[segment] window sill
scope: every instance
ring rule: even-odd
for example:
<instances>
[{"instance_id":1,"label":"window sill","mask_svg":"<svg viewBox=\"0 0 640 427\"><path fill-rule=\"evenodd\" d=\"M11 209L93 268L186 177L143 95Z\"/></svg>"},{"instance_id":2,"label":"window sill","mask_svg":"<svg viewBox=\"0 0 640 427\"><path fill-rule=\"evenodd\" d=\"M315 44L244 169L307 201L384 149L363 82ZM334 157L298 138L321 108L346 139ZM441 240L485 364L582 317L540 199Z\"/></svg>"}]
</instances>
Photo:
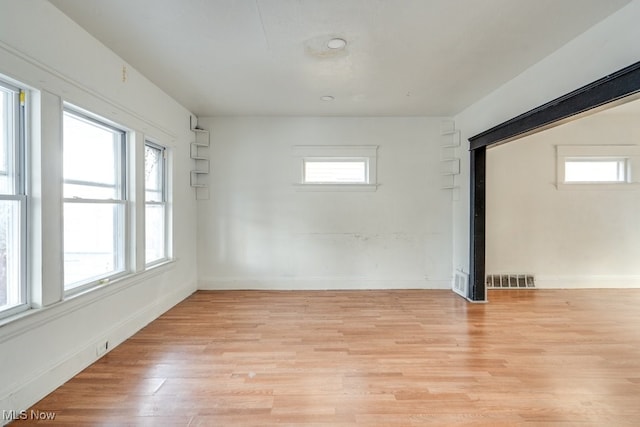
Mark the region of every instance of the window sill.
<instances>
[{"instance_id":1,"label":"window sill","mask_svg":"<svg viewBox=\"0 0 640 427\"><path fill-rule=\"evenodd\" d=\"M144 271L133 273L122 276L107 283L100 284L71 295L65 296L62 300L45 307L32 307L13 315L0 319L0 343L24 332L38 327L66 314L88 306L95 302L120 292L163 273L177 260L171 259Z\"/></svg>"},{"instance_id":2,"label":"window sill","mask_svg":"<svg viewBox=\"0 0 640 427\"><path fill-rule=\"evenodd\" d=\"M117 283L130 277L132 277L132 273L124 271L120 271L104 276L93 277L89 282L83 283L65 290L63 292L63 299L68 299L92 291L97 288L108 286L112 284Z\"/></svg>"},{"instance_id":3,"label":"window sill","mask_svg":"<svg viewBox=\"0 0 640 427\"><path fill-rule=\"evenodd\" d=\"M19 317L32 308L27 304L21 304L4 310L0 314L0 327L7 322L5 321L15 318Z\"/></svg>"},{"instance_id":4,"label":"window sill","mask_svg":"<svg viewBox=\"0 0 640 427\"><path fill-rule=\"evenodd\" d=\"M145 271L150 271L164 266L170 264L174 263L176 260L172 258L165 258L163 259L154 261L150 263L145 265Z\"/></svg>"},{"instance_id":5,"label":"window sill","mask_svg":"<svg viewBox=\"0 0 640 427\"><path fill-rule=\"evenodd\" d=\"M106 279L99 280L84 288L80 289L75 293L73 289L64 293L64 300L69 300L85 294L90 293L98 289L112 286L126 286L126 283L133 280L136 282L145 278L151 271L166 265L171 264L176 261L173 259L168 259L157 263L145 266L145 270L133 273L121 273Z\"/></svg>"},{"instance_id":6,"label":"window sill","mask_svg":"<svg viewBox=\"0 0 640 427\"><path fill-rule=\"evenodd\" d=\"M571 191L575 190L580 191L586 190L591 191L619 191L617 190L627 191L640 190L640 183L635 182L631 183L622 182L624 183L557 183L556 186L558 190L565 191Z\"/></svg>"},{"instance_id":7,"label":"window sill","mask_svg":"<svg viewBox=\"0 0 640 427\"><path fill-rule=\"evenodd\" d=\"M372 192L376 191L379 184L294 184L295 191L310 192L340 192L344 191L349 192Z\"/></svg>"}]
</instances>

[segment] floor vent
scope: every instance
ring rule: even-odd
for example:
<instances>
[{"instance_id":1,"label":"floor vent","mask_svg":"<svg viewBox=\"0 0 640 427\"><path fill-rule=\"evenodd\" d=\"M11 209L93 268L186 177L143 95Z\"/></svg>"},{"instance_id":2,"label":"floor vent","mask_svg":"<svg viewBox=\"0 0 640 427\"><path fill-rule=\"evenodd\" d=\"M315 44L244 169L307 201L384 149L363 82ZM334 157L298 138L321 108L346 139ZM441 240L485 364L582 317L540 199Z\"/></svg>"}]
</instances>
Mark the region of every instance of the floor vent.
<instances>
[{"instance_id":1,"label":"floor vent","mask_svg":"<svg viewBox=\"0 0 640 427\"><path fill-rule=\"evenodd\" d=\"M459 270L454 271L453 291L465 298L467 297L468 293L468 274L465 273Z\"/></svg>"},{"instance_id":2,"label":"floor vent","mask_svg":"<svg viewBox=\"0 0 640 427\"><path fill-rule=\"evenodd\" d=\"M499 275L486 275L486 287L490 289L528 289L535 288L535 283L534 276L530 274L503 274Z\"/></svg>"}]
</instances>

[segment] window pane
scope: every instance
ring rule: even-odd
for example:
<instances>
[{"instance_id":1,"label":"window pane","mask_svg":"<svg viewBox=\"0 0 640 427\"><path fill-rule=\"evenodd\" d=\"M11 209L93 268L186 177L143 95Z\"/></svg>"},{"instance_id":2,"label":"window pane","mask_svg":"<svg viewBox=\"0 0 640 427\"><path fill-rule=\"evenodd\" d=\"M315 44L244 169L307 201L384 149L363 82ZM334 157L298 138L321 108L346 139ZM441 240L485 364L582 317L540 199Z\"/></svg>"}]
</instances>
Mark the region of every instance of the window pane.
<instances>
[{"instance_id":1,"label":"window pane","mask_svg":"<svg viewBox=\"0 0 640 427\"><path fill-rule=\"evenodd\" d=\"M0 116L3 120L0 120L0 142L1 146L0 153L0 174L6 174L8 169L7 164L7 150L9 146L8 141L9 139L7 133L7 118L5 115L7 112L8 95L4 90L0 89Z\"/></svg>"},{"instance_id":2,"label":"window pane","mask_svg":"<svg viewBox=\"0 0 640 427\"><path fill-rule=\"evenodd\" d=\"M145 213L145 261L147 265L167 258L166 242L166 195L165 190L166 174L164 154L164 148L149 142L145 143L145 199L147 203Z\"/></svg>"},{"instance_id":3,"label":"window pane","mask_svg":"<svg viewBox=\"0 0 640 427\"><path fill-rule=\"evenodd\" d=\"M123 132L101 126L98 124L65 111L63 124L64 140L63 154L65 183L74 184L99 184L102 188L89 198L120 198L119 192L122 168L122 154L120 153L123 139ZM86 191L75 192L80 188L76 186L65 186L64 198L87 197ZM105 197L105 189L110 189L109 195Z\"/></svg>"},{"instance_id":4,"label":"window pane","mask_svg":"<svg viewBox=\"0 0 640 427\"><path fill-rule=\"evenodd\" d=\"M340 161L309 160L305 160L304 165L304 183L367 183L367 165L366 160Z\"/></svg>"},{"instance_id":5,"label":"window pane","mask_svg":"<svg viewBox=\"0 0 640 427\"><path fill-rule=\"evenodd\" d=\"M14 194L15 191L13 179L14 171L14 141L16 140L15 117L15 93L5 89L0 86L0 184L0 194Z\"/></svg>"},{"instance_id":6,"label":"window pane","mask_svg":"<svg viewBox=\"0 0 640 427\"><path fill-rule=\"evenodd\" d=\"M150 205L146 205L145 218L145 260L147 264L151 263L158 260L166 258L166 247L165 236L166 232L165 221L165 205Z\"/></svg>"},{"instance_id":7,"label":"window pane","mask_svg":"<svg viewBox=\"0 0 640 427\"><path fill-rule=\"evenodd\" d=\"M66 203L64 207L64 277L65 289L71 289L78 286L124 270L123 262L124 256L124 205L107 203L94 204L88 203Z\"/></svg>"},{"instance_id":8,"label":"window pane","mask_svg":"<svg viewBox=\"0 0 640 427\"><path fill-rule=\"evenodd\" d=\"M145 179L146 201L159 202L163 202L163 187L164 183L163 174L163 153L161 149L149 145L145 145Z\"/></svg>"},{"instance_id":9,"label":"window pane","mask_svg":"<svg viewBox=\"0 0 640 427\"><path fill-rule=\"evenodd\" d=\"M21 243L21 221L20 208L21 202L13 200L0 200L0 310L21 304L24 300L23 292L21 284L21 268L20 261L22 252Z\"/></svg>"},{"instance_id":10,"label":"window pane","mask_svg":"<svg viewBox=\"0 0 640 427\"><path fill-rule=\"evenodd\" d=\"M613 160L567 160L565 163L565 182L624 182L626 179L626 161L623 159L617 159Z\"/></svg>"}]
</instances>

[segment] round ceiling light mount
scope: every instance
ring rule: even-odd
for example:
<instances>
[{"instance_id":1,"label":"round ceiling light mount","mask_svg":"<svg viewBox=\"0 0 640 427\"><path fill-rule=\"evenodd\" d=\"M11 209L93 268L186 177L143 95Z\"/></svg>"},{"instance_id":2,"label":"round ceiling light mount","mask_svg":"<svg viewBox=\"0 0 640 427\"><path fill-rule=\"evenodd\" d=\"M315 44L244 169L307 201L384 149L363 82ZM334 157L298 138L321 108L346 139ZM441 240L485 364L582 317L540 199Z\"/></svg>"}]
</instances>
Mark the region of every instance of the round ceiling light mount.
<instances>
[{"instance_id":1,"label":"round ceiling light mount","mask_svg":"<svg viewBox=\"0 0 640 427\"><path fill-rule=\"evenodd\" d=\"M333 38L328 41L327 46L329 49L336 50L344 49L345 48L347 44L346 40L345 40L341 38Z\"/></svg>"},{"instance_id":2,"label":"round ceiling light mount","mask_svg":"<svg viewBox=\"0 0 640 427\"><path fill-rule=\"evenodd\" d=\"M335 98L334 97L329 95L326 95L319 98L323 101L333 101Z\"/></svg>"}]
</instances>

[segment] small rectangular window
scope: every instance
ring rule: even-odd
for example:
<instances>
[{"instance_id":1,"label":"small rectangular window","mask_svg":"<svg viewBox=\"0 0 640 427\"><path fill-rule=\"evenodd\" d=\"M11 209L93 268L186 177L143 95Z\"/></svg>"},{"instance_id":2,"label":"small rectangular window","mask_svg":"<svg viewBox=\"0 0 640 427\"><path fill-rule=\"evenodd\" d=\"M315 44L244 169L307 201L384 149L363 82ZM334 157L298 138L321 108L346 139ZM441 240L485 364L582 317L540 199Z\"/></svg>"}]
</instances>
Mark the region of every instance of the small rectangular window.
<instances>
[{"instance_id":1,"label":"small rectangular window","mask_svg":"<svg viewBox=\"0 0 640 427\"><path fill-rule=\"evenodd\" d=\"M309 159L304 159L304 183L353 183L364 184L368 183L368 176L367 172L368 166L368 159L317 159L311 158Z\"/></svg>"},{"instance_id":2,"label":"small rectangular window","mask_svg":"<svg viewBox=\"0 0 640 427\"><path fill-rule=\"evenodd\" d=\"M0 79L0 318L27 308L26 263L26 220L27 198L25 188L25 163L24 159L25 145L25 91Z\"/></svg>"},{"instance_id":3,"label":"small rectangular window","mask_svg":"<svg viewBox=\"0 0 640 427\"><path fill-rule=\"evenodd\" d=\"M293 146L293 153L296 163L297 174L295 186L297 190L306 191L375 191L377 187L377 146Z\"/></svg>"},{"instance_id":4,"label":"small rectangular window","mask_svg":"<svg viewBox=\"0 0 640 427\"><path fill-rule=\"evenodd\" d=\"M633 190L639 188L634 171L640 159L640 146L634 145L612 145L561 145L556 147L556 156L557 178L556 185L559 190Z\"/></svg>"},{"instance_id":5,"label":"small rectangular window","mask_svg":"<svg viewBox=\"0 0 640 427\"><path fill-rule=\"evenodd\" d=\"M79 289L122 273L127 270L126 259L127 224L126 163L125 148L126 132L101 120L70 109L65 109L63 119L64 239L64 286L66 291Z\"/></svg>"},{"instance_id":6,"label":"small rectangular window","mask_svg":"<svg viewBox=\"0 0 640 427\"><path fill-rule=\"evenodd\" d=\"M621 183L627 181L627 159L591 158L570 158L565 160L565 172L564 181L568 183Z\"/></svg>"},{"instance_id":7,"label":"small rectangular window","mask_svg":"<svg viewBox=\"0 0 640 427\"><path fill-rule=\"evenodd\" d=\"M166 148L147 141L145 145L145 259L146 265L152 265L168 259L167 195L166 186L167 181L166 154Z\"/></svg>"}]
</instances>

